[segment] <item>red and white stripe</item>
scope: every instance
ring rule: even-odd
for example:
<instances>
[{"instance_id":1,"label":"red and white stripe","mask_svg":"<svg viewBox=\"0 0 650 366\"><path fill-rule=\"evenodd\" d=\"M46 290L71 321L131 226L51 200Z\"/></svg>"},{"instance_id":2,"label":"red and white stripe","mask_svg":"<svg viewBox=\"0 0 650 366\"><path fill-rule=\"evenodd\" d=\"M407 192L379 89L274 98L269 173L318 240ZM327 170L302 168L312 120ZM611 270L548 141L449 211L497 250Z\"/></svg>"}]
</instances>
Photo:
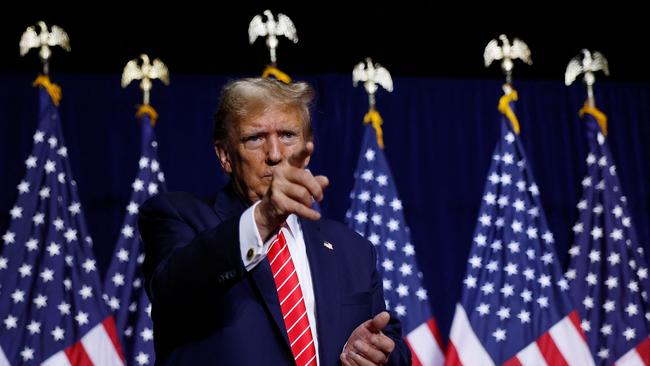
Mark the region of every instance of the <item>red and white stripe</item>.
<instances>
[{"instance_id":1,"label":"red and white stripe","mask_svg":"<svg viewBox=\"0 0 650 366\"><path fill-rule=\"evenodd\" d=\"M112 317L107 317L104 321L93 328L87 333L77 342L69 347L55 354L42 363L42 366L121 366L125 364L122 354L114 322Z\"/></svg>"},{"instance_id":2,"label":"red and white stripe","mask_svg":"<svg viewBox=\"0 0 650 366\"><path fill-rule=\"evenodd\" d=\"M646 366L650 365L650 336L643 341L638 344L635 348L633 348L616 361L615 366Z\"/></svg>"},{"instance_id":3,"label":"red and white stripe","mask_svg":"<svg viewBox=\"0 0 650 366\"><path fill-rule=\"evenodd\" d=\"M491 366L495 364L473 331L466 313L461 305L457 303L455 313L450 333L450 337L446 356L445 365L480 365Z\"/></svg>"},{"instance_id":4,"label":"red and white stripe","mask_svg":"<svg viewBox=\"0 0 650 366\"><path fill-rule=\"evenodd\" d=\"M549 330L519 352L503 364L508 366L523 365L595 365L585 338L581 330L577 313L574 311L552 326ZM494 364L489 355L474 333L462 305L457 305L450 338L450 343L447 354L447 365L455 365Z\"/></svg>"},{"instance_id":5,"label":"red and white stripe","mask_svg":"<svg viewBox=\"0 0 650 366\"><path fill-rule=\"evenodd\" d=\"M412 366L440 366L444 364L444 354L442 350L442 342L439 331L434 319L432 318L426 322L417 327L407 334L406 338L406 342L410 349L412 354Z\"/></svg>"}]
</instances>

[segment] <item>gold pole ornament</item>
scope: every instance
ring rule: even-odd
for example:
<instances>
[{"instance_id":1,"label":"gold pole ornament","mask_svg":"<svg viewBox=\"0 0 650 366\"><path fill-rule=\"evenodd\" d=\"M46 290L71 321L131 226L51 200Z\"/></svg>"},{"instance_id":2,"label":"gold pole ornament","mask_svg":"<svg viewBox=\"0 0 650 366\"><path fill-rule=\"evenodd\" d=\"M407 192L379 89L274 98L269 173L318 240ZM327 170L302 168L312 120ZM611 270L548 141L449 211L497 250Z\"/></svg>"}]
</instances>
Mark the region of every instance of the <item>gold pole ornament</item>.
<instances>
[{"instance_id":1,"label":"gold pole ornament","mask_svg":"<svg viewBox=\"0 0 650 366\"><path fill-rule=\"evenodd\" d=\"M50 32L45 22L39 21L37 24L40 30L41 31L37 32L35 26L28 27L22 35L19 43L20 55L24 56L33 48L39 48L39 57L43 65L43 75L49 75L49 63L52 53L51 47L59 46L69 52L70 50L70 44L68 35L63 29L55 25L52 25Z\"/></svg>"},{"instance_id":2,"label":"gold pole ornament","mask_svg":"<svg viewBox=\"0 0 650 366\"><path fill-rule=\"evenodd\" d=\"M379 113L376 108L375 94L380 86L389 92L393 92L393 82L390 74L388 70L377 63L373 63L369 56L365 61L360 62L353 68L353 86L357 86L359 82L363 83L365 89L368 94L369 110L364 117L364 123L371 123L376 132L377 138L377 142L380 148L384 148L382 125L383 121Z\"/></svg>"},{"instance_id":3,"label":"gold pole ornament","mask_svg":"<svg viewBox=\"0 0 650 366\"><path fill-rule=\"evenodd\" d=\"M587 88L587 100L586 105L595 108L595 102L593 90L593 86L596 80L595 72L602 71L607 76L609 76L608 60L599 52L595 51L593 53L586 49L582 49L581 54L571 59L567 67L565 74L565 85L570 86L580 74L584 74L583 81Z\"/></svg>"},{"instance_id":4,"label":"gold pole ornament","mask_svg":"<svg viewBox=\"0 0 650 366\"><path fill-rule=\"evenodd\" d=\"M484 62L486 68L490 66L493 61L497 60L501 60L501 68L505 75L507 84L512 84L512 73L514 66L514 60L519 59L529 65L532 65L531 53L526 43L515 37L512 43L512 45L506 36L502 34L498 39L492 39L485 48L484 53ZM501 45L499 45L499 40L501 40Z\"/></svg>"},{"instance_id":5,"label":"gold pole ornament","mask_svg":"<svg viewBox=\"0 0 650 366\"><path fill-rule=\"evenodd\" d=\"M297 32L293 23L289 17L279 12L276 20L271 11L267 9L263 13L266 21L263 20L263 16L259 14L254 16L250 22L248 27L249 43L252 45L258 37L266 37L266 45L269 50L271 64L266 67L263 73L263 77L267 77L272 76L281 81L288 84L291 83L291 79L288 75L277 68L277 48L279 44L278 37L283 36L287 38L294 43L298 42Z\"/></svg>"},{"instance_id":6,"label":"gold pole ornament","mask_svg":"<svg viewBox=\"0 0 650 366\"><path fill-rule=\"evenodd\" d=\"M143 92L143 106L148 106L150 103L150 92L152 88L154 79L159 79L164 85L169 85L169 74L167 66L159 59L155 58L152 64L147 54L141 54L139 59L142 61L139 65L138 59L133 59L128 62L125 67L122 74L121 85L124 88L130 84L134 80L141 80L140 84L140 88ZM144 110L149 110L145 108ZM157 113L155 115L157 118Z\"/></svg>"}]
</instances>

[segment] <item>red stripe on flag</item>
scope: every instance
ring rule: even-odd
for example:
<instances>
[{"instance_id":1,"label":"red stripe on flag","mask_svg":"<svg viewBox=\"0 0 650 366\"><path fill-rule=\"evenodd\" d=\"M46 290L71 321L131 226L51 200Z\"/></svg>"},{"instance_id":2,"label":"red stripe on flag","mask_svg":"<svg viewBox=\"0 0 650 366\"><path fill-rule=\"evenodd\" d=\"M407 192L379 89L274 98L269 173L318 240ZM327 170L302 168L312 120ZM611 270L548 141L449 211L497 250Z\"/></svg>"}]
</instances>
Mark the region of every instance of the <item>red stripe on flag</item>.
<instances>
[{"instance_id":1,"label":"red stripe on flag","mask_svg":"<svg viewBox=\"0 0 650 366\"><path fill-rule=\"evenodd\" d=\"M83 345L80 340L71 346L65 349L64 351L69 361L72 366L93 366L92 362L85 350Z\"/></svg>"},{"instance_id":2,"label":"red stripe on flag","mask_svg":"<svg viewBox=\"0 0 650 366\"><path fill-rule=\"evenodd\" d=\"M450 340L448 344L446 353L445 358L445 366L464 366L459 358L457 351L452 341Z\"/></svg>"},{"instance_id":3,"label":"red stripe on flag","mask_svg":"<svg viewBox=\"0 0 650 366\"><path fill-rule=\"evenodd\" d=\"M121 345L118 336L114 320L112 316L108 316L102 323L102 324L112 343L117 353L122 361L126 364L124 356L121 349Z\"/></svg>"},{"instance_id":4,"label":"red stripe on flag","mask_svg":"<svg viewBox=\"0 0 650 366\"><path fill-rule=\"evenodd\" d=\"M650 365L650 337L648 337L636 347L636 350L639 355L639 356L643 361L645 365Z\"/></svg>"},{"instance_id":5,"label":"red stripe on flag","mask_svg":"<svg viewBox=\"0 0 650 366\"><path fill-rule=\"evenodd\" d=\"M442 352L443 350L444 352L442 344L443 346L442 338L440 334L439 329L436 322L434 318L432 318L427 321L427 324L436 341L441 349Z\"/></svg>"},{"instance_id":6,"label":"red stripe on flag","mask_svg":"<svg viewBox=\"0 0 650 366\"><path fill-rule=\"evenodd\" d=\"M568 316L571 321L576 329L583 339L585 343L588 343L586 336L583 331L580 322L581 324L579 316L575 310L568 315Z\"/></svg>"},{"instance_id":7,"label":"red stripe on flag","mask_svg":"<svg viewBox=\"0 0 650 366\"><path fill-rule=\"evenodd\" d=\"M557 346L548 331L538 338L536 342L539 349L541 353L546 361L548 365L559 366L568 366L567 360L565 360Z\"/></svg>"},{"instance_id":8,"label":"red stripe on flag","mask_svg":"<svg viewBox=\"0 0 650 366\"><path fill-rule=\"evenodd\" d=\"M422 364L418 358L415 352L407 338L403 338L407 345L411 353L412 362L411 365L414 366L422 366Z\"/></svg>"},{"instance_id":9,"label":"red stripe on flag","mask_svg":"<svg viewBox=\"0 0 650 366\"><path fill-rule=\"evenodd\" d=\"M512 358L505 362L502 366L523 366L517 357L518 356L513 356Z\"/></svg>"}]
</instances>

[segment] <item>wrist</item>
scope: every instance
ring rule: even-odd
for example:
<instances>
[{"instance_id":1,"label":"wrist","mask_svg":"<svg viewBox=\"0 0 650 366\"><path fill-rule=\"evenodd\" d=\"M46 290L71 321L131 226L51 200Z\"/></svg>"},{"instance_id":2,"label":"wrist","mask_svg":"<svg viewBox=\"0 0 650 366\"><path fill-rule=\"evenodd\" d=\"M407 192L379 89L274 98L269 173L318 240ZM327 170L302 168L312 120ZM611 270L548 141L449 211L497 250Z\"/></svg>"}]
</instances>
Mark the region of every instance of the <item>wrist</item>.
<instances>
[{"instance_id":1,"label":"wrist","mask_svg":"<svg viewBox=\"0 0 650 366\"><path fill-rule=\"evenodd\" d=\"M273 234L286 218L287 217L280 217L272 213L272 209L268 208L268 204L264 199L255 207L254 214L255 222L257 226L259 234L263 241L266 241Z\"/></svg>"}]
</instances>

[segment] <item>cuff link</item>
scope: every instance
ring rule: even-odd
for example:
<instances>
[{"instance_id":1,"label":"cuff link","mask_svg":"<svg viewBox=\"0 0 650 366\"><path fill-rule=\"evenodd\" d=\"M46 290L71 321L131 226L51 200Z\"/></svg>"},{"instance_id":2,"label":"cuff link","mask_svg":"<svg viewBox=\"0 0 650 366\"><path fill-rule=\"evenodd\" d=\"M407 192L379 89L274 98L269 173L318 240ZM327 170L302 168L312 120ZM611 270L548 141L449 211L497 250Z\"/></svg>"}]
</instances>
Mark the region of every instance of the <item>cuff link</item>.
<instances>
[{"instance_id":1,"label":"cuff link","mask_svg":"<svg viewBox=\"0 0 650 366\"><path fill-rule=\"evenodd\" d=\"M251 261L255 255L255 250L253 248L249 248L246 254L246 259L249 261Z\"/></svg>"}]
</instances>

